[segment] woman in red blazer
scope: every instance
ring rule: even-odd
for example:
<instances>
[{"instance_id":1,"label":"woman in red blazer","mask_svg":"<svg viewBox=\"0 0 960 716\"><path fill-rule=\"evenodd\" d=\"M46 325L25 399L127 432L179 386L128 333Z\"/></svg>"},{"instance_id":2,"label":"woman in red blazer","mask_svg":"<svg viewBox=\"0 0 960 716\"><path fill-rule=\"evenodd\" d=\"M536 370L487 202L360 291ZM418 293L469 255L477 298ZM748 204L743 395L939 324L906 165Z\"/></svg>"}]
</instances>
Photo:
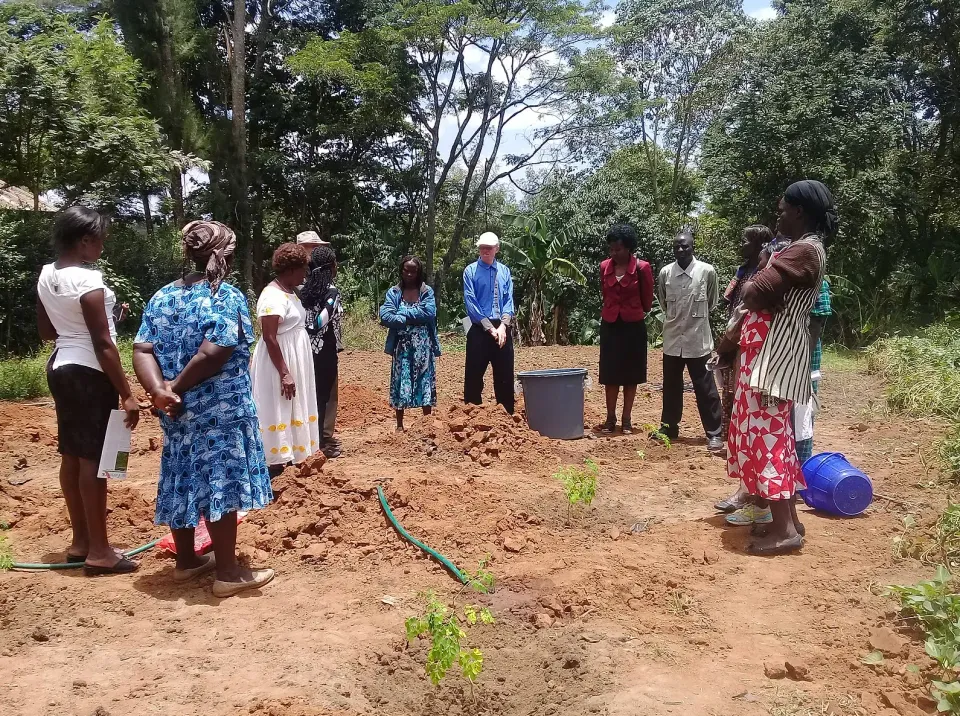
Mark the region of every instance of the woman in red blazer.
<instances>
[{"instance_id":1,"label":"woman in red blazer","mask_svg":"<svg viewBox=\"0 0 960 716\"><path fill-rule=\"evenodd\" d=\"M601 432L612 433L616 428L616 409L619 392L623 387L624 401L621 423L623 434L632 434L632 409L638 385L647 381L647 333L644 320L653 303L654 285L650 264L634 256L638 242L636 232L631 225L619 224L608 229L607 238L610 258L601 262L600 273L603 306L601 316L599 382L605 386L607 417Z\"/></svg>"}]
</instances>

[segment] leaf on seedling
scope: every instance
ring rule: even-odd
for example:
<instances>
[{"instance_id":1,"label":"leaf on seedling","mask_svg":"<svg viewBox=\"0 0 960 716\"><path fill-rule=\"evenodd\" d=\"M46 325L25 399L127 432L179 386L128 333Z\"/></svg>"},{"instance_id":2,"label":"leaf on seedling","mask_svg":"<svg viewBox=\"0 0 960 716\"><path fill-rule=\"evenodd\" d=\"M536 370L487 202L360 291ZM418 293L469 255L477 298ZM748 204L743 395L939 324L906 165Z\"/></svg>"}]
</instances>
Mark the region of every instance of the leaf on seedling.
<instances>
[{"instance_id":1,"label":"leaf on seedling","mask_svg":"<svg viewBox=\"0 0 960 716\"><path fill-rule=\"evenodd\" d=\"M884 657L881 651L873 651L862 658L862 663L869 665L873 665L880 664L884 662Z\"/></svg>"},{"instance_id":2,"label":"leaf on seedling","mask_svg":"<svg viewBox=\"0 0 960 716\"><path fill-rule=\"evenodd\" d=\"M919 666L912 664L910 664L905 667L908 672L915 674L919 674L921 670Z\"/></svg>"}]
</instances>

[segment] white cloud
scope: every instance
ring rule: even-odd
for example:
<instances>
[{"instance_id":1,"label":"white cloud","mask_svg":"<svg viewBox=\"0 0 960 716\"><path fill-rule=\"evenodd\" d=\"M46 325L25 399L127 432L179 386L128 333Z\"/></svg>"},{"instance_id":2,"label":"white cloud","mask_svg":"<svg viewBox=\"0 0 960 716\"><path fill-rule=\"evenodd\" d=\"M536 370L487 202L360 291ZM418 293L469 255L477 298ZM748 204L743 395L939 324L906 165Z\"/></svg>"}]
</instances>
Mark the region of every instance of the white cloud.
<instances>
[{"instance_id":1,"label":"white cloud","mask_svg":"<svg viewBox=\"0 0 960 716\"><path fill-rule=\"evenodd\" d=\"M762 21L773 20L776 16L776 10L770 6L765 6L756 9L750 12L750 16Z\"/></svg>"}]
</instances>

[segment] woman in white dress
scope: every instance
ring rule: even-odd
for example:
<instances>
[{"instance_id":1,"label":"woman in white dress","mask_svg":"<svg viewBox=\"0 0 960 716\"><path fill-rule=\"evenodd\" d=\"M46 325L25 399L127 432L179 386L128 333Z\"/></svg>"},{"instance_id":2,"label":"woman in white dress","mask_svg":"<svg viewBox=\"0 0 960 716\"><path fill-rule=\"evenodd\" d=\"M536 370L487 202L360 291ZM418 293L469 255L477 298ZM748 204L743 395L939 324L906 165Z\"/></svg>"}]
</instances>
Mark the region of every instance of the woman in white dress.
<instances>
[{"instance_id":1,"label":"woman in white dress","mask_svg":"<svg viewBox=\"0 0 960 716\"><path fill-rule=\"evenodd\" d=\"M304 249L292 243L284 243L274 252L272 264L277 278L264 288L258 300L256 313L261 327L261 339L255 348L251 371L254 396L268 465L272 476L279 474L288 463L300 463L319 449L321 424L318 415L312 352L305 324L306 312L295 290L305 279L308 258Z\"/></svg>"}]
</instances>

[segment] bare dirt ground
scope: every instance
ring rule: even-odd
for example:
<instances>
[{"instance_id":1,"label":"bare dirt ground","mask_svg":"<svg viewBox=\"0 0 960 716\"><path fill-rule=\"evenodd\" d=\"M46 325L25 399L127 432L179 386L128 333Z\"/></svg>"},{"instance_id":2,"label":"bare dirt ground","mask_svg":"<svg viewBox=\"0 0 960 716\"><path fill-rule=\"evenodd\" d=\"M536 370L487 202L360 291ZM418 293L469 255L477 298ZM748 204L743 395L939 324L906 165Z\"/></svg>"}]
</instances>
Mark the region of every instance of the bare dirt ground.
<instances>
[{"instance_id":1,"label":"bare dirt ground","mask_svg":"<svg viewBox=\"0 0 960 716\"><path fill-rule=\"evenodd\" d=\"M722 460L707 455L692 394L687 394L682 439L667 450L639 434L565 442L546 440L492 408L467 415L457 407L464 355L442 356L438 368L441 404L432 419L410 412L407 433L396 434L387 401L388 356L349 352L342 355L340 422L345 455L307 476L290 470L277 481L278 502L249 516L239 530L244 557L279 574L262 592L221 601L210 595L210 579L183 588L172 584L173 559L153 549L134 576L87 579L77 571L0 574L0 714L168 714L213 716L244 713L278 716L450 714L547 715L556 714L914 714L932 710L908 664L929 664L916 637L880 667L861 664L873 629L893 623L893 604L877 587L927 578L932 569L893 557L892 542L908 509L922 521L934 519L946 502L925 459L939 426L884 415L878 381L854 368L826 370L816 449L842 451L873 478L880 499L859 519L836 519L804 510L808 542L801 554L771 559L746 556L747 530L726 527L710 506L730 491ZM18 561L61 561L70 531L58 486L54 412L46 400L27 404L0 404L0 518ZM383 484L397 516L409 531L471 571L488 554L497 591L469 600L491 607L497 623L469 628L469 642L483 650L484 669L473 694L454 670L437 689L424 676L425 644L406 644L403 621L418 610L426 589L452 598L459 586L446 572L405 543L389 528L376 499L375 485ZM165 534L151 523L161 435L156 418L145 415L135 435L130 477L110 487L110 532L119 545L130 548ZM586 422L592 426L603 419L603 391L596 382L597 350L590 348L519 349L517 368L589 367ZM589 510L569 513L555 470L587 457L601 465L597 499ZM633 424L659 421L659 353L650 355L651 386L640 390ZM786 661L799 666L809 680L770 678ZM631 533L638 521L649 529Z\"/></svg>"}]
</instances>

